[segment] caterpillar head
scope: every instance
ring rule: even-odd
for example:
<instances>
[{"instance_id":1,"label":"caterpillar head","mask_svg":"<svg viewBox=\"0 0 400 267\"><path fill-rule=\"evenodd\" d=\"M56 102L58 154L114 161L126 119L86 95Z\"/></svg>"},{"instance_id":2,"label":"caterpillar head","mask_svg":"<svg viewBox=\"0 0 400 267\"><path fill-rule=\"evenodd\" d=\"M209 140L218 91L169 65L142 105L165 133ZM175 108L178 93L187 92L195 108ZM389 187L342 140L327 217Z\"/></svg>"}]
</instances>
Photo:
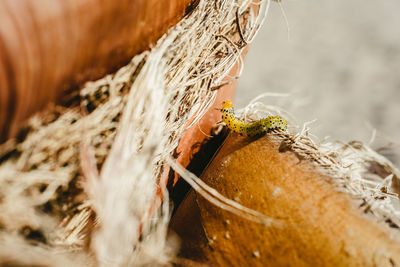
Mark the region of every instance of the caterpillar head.
<instances>
[{"instance_id":1,"label":"caterpillar head","mask_svg":"<svg viewBox=\"0 0 400 267\"><path fill-rule=\"evenodd\" d=\"M228 108L228 109L233 107L233 105L231 101L223 101L222 104L223 109L224 108Z\"/></svg>"}]
</instances>

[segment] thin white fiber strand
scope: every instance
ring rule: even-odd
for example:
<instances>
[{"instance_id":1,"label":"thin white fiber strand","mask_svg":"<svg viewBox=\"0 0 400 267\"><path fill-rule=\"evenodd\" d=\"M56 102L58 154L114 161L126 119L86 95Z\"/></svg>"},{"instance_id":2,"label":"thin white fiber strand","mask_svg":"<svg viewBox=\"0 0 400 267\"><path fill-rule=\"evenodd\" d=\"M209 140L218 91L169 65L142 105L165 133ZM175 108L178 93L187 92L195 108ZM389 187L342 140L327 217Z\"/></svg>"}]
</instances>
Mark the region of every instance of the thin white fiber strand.
<instances>
[{"instance_id":1,"label":"thin white fiber strand","mask_svg":"<svg viewBox=\"0 0 400 267\"><path fill-rule=\"evenodd\" d=\"M271 105L266 105L258 101L264 98L273 97L289 97L292 95L285 93L268 92L261 94L256 97L250 101L248 105L244 108L237 111L237 115L241 117L246 121L250 121L259 119L262 117L270 116L271 114L282 115L288 122L288 127L289 129L293 128L297 129L298 123L294 115L279 106Z\"/></svg>"},{"instance_id":2,"label":"thin white fiber strand","mask_svg":"<svg viewBox=\"0 0 400 267\"><path fill-rule=\"evenodd\" d=\"M159 128L167 111L167 103L164 99L165 83L164 85L165 67L162 57L163 51L159 50L149 54L146 64L137 78L130 91L127 104L122 117L119 131L112 148L102 170L96 200L98 204L96 208L102 226L95 237L95 244L100 263L106 266L122 266L138 257L132 247L139 239L141 225L150 210L156 188L156 178L153 172L153 168L148 168L153 164L154 156L160 152L161 140L163 136ZM158 64L159 68L153 68L154 64Z\"/></svg>"},{"instance_id":3,"label":"thin white fiber strand","mask_svg":"<svg viewBox=\"0 0 400 267\"><path fill-rule=\"evenodd\" d=\"M303 126L297 134L283 133L277 133L282 139L299 158L309 160L318 166L336 182L339 189L350 194L357 200L362 200L362 206L366 212L373 214L382 221L392 223L398 226L400 225L400 201L397 194L400 190L398 185L400 184L400 172L389 160L361 142L355 141L345 144L338 142L330 142L326 139L317 143L313 141L310 134L309 125L315 122L315 120L303 124ZM255 116L267 113L277 108L256 103L251 103L244 109ZM374 140L376 133L372 133L371 141Z\"/></svg>"},{"instance_id":4,"label":"thin white fiber strand","mask_svg":"<svg viewBox=\"0 0 400 267\"><path fill-rule=\"evenodd\" d=\"M277 2L278 2L281 12L286 24L287 30L287 37L289 41L290 39L290 25L288 19L286 15L286 13L283 7L282 1L278 0Z\"/></svg>"},{"instance_id":5,"label":"thin white fiber strand","mask_svg":"<svg viewBox=\"0 0 400 267\"><path fill-rule=\"evenodd\" d=\"M258 5L257 10L258 8L258 10L254 24L250 26L251 28L247 37L245 37L245 42L247 43L251 43L254 39L259 29L264 22L267 17L268 11L270 6L271 0L268 0L264 1L257 1L256 5ZM238 10L240 11L243 9L241 8ZM263 15L258 15L261 14Z\"/></svg>"},{"instance_id":6,"label":"thin white fiber strand","mask_svg":"<svg viewBox=\"0 0 400 267\"><path fill-rule=\"evenodd\" d=\"M279 221L264 215L263 214L243 206L236 202L225 197L218 192L214 189L206 184L198 177L181 166L172 159L168 159L168 163L192 188L210 202L219 207L232 213L242 217L249 220L269 226L273 223L278 225Z\"/></svg>"},{"instance_id":7,"label":"thin white fiber strand","mask_svg":"<svg viewBox=\"0 0 400 267\"><path fill-rule=\"evenodd\" d=\"M169 207L164 203L161 211L153 212L157 209L156 192L160 177L167 167L165 162L174 165L170 158L187 128L186 124L191 117L196 115L190 125L194 126L214 102L216 92L206 85L211 81L213 86L220 85L236 63L241 59L241 53L244 47L236 45L232 40L237 36L236 15L236 6L246 1L221 1L216 10L214 1L201 0L195 10L164 36L150 52L145 63L130 90L116 139L101 172L99 184L95 188L93 203L99 218L99 230L92 241L99 261L103 266L123 266L127 264L165 264L173 254L167 246L166 234L169 217ZM247 218L267 224L271 224L271 219L223 197L199 181L191 184L197 189L207 193L207 198L218 205ZM245 32L250 31L252 39L260 25L259 16L266 15L266 9L262 13L258 12L256 17L249 17ZM164 200L168 194L164 191Z\"/></svg>"}]
</instances>

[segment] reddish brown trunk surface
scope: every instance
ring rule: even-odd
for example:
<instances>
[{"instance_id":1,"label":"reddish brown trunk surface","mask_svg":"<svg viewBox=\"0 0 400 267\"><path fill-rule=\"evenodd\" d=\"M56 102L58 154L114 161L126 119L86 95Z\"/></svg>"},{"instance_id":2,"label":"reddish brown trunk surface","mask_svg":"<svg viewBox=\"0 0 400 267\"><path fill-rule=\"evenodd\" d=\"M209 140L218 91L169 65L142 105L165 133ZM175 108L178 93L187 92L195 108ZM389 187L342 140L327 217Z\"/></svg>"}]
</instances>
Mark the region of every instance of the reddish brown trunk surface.
<instances>
[{"instance_id":1,"label":"reddish brown trunk surface","mask_svg":"<svg viewBox=\"0 0 400 267\"><path fill-rule=\"evenodd\" d=\"M129 61L132 56L146 49L182 18L191 0L125 0L111 1L89 0L0 0L0 143L15 135L20 123L30 115L53 101L59 101L66 91L86 81L100 78L105 74L113 71Z\"/></svg>"}]
</instances>

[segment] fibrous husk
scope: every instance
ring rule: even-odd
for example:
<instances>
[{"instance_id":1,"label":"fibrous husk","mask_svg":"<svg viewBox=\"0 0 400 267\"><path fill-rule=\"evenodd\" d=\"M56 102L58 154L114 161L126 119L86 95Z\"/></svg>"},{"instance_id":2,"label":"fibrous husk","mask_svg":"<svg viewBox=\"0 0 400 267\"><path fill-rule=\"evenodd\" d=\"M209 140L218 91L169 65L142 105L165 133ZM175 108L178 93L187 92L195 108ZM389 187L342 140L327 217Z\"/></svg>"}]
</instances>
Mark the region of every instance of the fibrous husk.
<instances>
[{"instance_id":1,"label":"fibrous husk","mask_svg":"<svg viewBox=\"0 0 400 267\"><path fill-rule=\"evenodd\" d=\"M167 227L170 215L167 192L163 191L164 180L160 179L168 170L168 163L173 164L172 154L188 127L193 127L212 102L217 88L235 77L226 77L235 63L241 63L240 55L246 43L251 42L265 16L270 1L208 1L200 0L196 8L175 27L168 32L150 51L136 57L127 65L114 74L85 85L74 103L67 107L57 107L32 117L16 139L3 144L0 149L0 263L25 264L29 263L62 266L92 265L115 266L155 264L168 264L176 252L176 244L167 238ZM346 160L359 161L352 153L346 158L346 152L355 150L354 146L345 146L340 157L333 157L330 150L321 145L308 146L306 150L302 149L308 142L298 142L307 136L303 132L297 136L285 136L289 146L301 155L313 154L312 160L323 166L329 165L343 188L349 188L369 201L378 195L388 197L391 193L381 192L385 185L363 191L364 186L356 187L347 183L359 183L359 176L364 177L364 167L357 168L349 173ZM275 221L226 199L210 189L201 185L212 199L219 199L215 203L240 215L268 225ZM382 201L384 209L379 204L370 208L395 224L398 219L385 217L391 211L386 201ZM379 163L392 179L393 166L379 157ZM362 145L358 150L371 159L371 151ZM156 194L158 189L163 192L163 204L157 209L160 196ZM195 116L191 124L187 125L188 119Z\"/></svg>"},{"instance_id":2,"label":"fibrous husk","mask_svg":"<svg viewBox=\"0 0 400 267\"><path fill-rule=\"evenodd\" d=\"M31 259L38 264L59 265L94 264L118 266L123 265L165 264L173 257L176 246L167 242L166 233L169 217L168 194L163 192L164 203L157 209L160 197L156 190L163 190L163 177L168 169L165 159L170 158L180 139L188 128L194 126L212 102L218 87L238 77L226 77L234 64L241 61L240 55L246 44L252 41L265 16L270 1L253 2L248 0L234 1L210 1L200 0L192 12L158 41L157 45L148 52L134 58L132 62L115 73L95 82L87 83L68 107L57 106L31 118L17 138L2 145L0 151L0 219L1 227L0 252L8 251L7 245L13 242L17 247L9 257L0 257L2 263L24 264ZM186 121L194 115L196 119L188 126Z\"/></svg>"},{"instance_id":3,"label":"fibrous husk","mask_svg":"<svg viewBox=\"0 0 400 267\"><path fill-rule=\"evenodd\" d=\"M303 131L295 135L288 133L276 133L257 138L244 137L234 133L230 134L217 154L201 176L202 181L228 198L271 218L272 223L267 225L257 222L247 215L237 216L224 210L222 205L211 205L208 198L201 190L190 192L173 217L171 227L182 238L182 250L179 256L218 266L396 266L400 263L400 243L398 226L393 222L397 217L396 210L382 199L389 200L398 205L399 199L390 188L385 187L386 195L371 192L371 187L367 179L370 173L353 169L369 165L367 159L378 156L373 152L354 153L348 152L337 152L344 162L348 159L356 166L340 166L341 162L330 160L332 156L319 149L320 145L313 142ZM184 178L194 183L197 179L182 171ZM395 213L382 215L382 211L391 208ZM337 168L347 169L345 174L333 171ZM352 156L361 157L359 162L352 160ZM336 148L332 145L326 144L331 152ZM356 183L348 175L360 178ZM347 187L362 188L358 192ZM217 199L219 194L213 193Z\"/></svg>"}]
</instances>

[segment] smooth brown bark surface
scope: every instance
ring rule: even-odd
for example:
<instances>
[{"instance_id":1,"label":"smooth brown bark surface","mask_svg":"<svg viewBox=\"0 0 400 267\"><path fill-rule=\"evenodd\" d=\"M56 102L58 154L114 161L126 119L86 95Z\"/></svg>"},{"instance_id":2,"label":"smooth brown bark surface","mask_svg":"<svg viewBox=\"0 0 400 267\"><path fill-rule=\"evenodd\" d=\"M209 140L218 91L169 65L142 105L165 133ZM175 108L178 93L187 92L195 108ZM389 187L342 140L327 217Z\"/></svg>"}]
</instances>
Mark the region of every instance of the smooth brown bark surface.
<instances>
[{"instance_id":1,"label":"smooth brown bark surface","mask_svg":"<svg viewBox=\"0 0 400 267\"><path fill-rule=\"evenodd\" d=\"M112 1L90 0L0 0L0 143L15 135L20 123L30 115L53 101L59 101L65 93L86 81L100 78L105 74L115 70L128 62L132 56L147 49L159 39L166 31L183 17L192 0L120 0Z\"/></svg>"},{"instance_id":2,"label":"smooth brown bark surface","mask_svg":"<svg viewBox=\"0 0 400 267\"><path fill-rule=\"evenodd\" d=\"M192 191L179 208L172 221L172 229L182 238L182 251L181 256L208 263L213 266L400 266L400 242L394 236L392 231L386 224L377 222L374 218L363 213L356 203L348 194L338 191L335 183L328 177L322 174L306 160L300 160L291 152L279 152L280 141L268 135L256 140L232 134L227 140L201 178L208 184L227 197L282 222L281 226L265 226L242 218L227 212L211 204Z\"/></svg>"}]
</instances>

